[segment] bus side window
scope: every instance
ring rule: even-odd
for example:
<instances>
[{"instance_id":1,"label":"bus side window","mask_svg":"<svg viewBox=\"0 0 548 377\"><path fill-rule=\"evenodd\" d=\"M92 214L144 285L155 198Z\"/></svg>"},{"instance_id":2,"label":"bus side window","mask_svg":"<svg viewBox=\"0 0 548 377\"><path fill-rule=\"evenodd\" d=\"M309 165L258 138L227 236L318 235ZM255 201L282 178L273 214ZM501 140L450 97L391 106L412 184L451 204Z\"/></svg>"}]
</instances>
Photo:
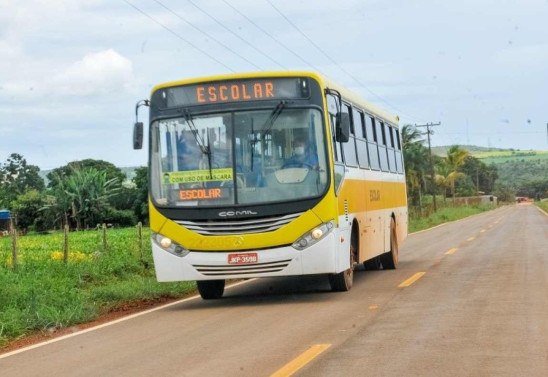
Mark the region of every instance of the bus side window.
<instances>
[{"instance_id":1,"label":"bus side window","mask_svg":"<svg viewBox=\"0 0 548 377\"><path fill-rule=\"evenodd\" d=\"M380 166L382 171L389 171L388 161L386 137L385 130L385 125L381 120L376 123L376 129L377 133L379 150Z\"/></svg>"},{"instance_id":2,"label":"bus side window","mask_svg":"<svg viewBox=\"0 0 548 377\"><path fill-rule=\"evenodd\" d=\"M365 121L366 119L366 136L368 144L368 152L370 163L371 168L375 170L380 170L380 166L378 150L376 129L375 124L375 119L370 116L366 116Z\"/></svg>"},{"instance_id":3,"label":"bus side window","mask_svg":"<svg viewBox=\"0 0 548 377\"><path fill-rule=\"evenodd\" d=\"M386 123L385 128L386 126L387 138L387 147L389 166L390 172L397 173L396 160L395 140L394 135L394 127Z\"/></svg>"},{"instance_id":4,"label":"bus side window","mask_svg":"<svg viewBox=\"0 0 548 377\"><path fill-rule=\"evenodd\" d=\"M354 108L353 111L353 119L356 132L356 146L358 157L359 166L362 168L369 168L369 160L367 152L367 148L366 133L365 124L364 113Z\"/></svg>"},{"instance_id":5,"label":"bus side window","mask_svg":"<svg viewBox=\"0 0 548 377\"><path fill-rule=\"evenodd\" d=\"M345 164L349 166L358 166L355 141L355 129L354 122L352 118L352 113L350 105L343 104L343 113L348 113L350 118L350 138L348 142L342 143L343 147L344 156Z\"/></svg>"},{"instance_id":6,"label":"bus side window","mask_svg":"<svg viewBox=\"0 0 548 377\"><path fill-rule=\"evenodd\" d=\"M403 173L403 157L401 147L401 143L400 138L399 129L394 129L396 138L396 160L397 172L401 174Z\"/></svg>"},{"instance_id":7,"label":"bus side window","mask_svg":"<svg viewBox=\"0 0 548 377\"><path fill-rule=\"evenodd\" d=\"M341 143L336 142L335 138L336 134L335 126L336 122L336 114L338 110L338 98L332 95L327 95L327 100L329 116L330 121L331 125L330 124L332 134L332 138L334 157L335 162L343 162L342 152L341 147Z\"/></svg>"}]
</instances>

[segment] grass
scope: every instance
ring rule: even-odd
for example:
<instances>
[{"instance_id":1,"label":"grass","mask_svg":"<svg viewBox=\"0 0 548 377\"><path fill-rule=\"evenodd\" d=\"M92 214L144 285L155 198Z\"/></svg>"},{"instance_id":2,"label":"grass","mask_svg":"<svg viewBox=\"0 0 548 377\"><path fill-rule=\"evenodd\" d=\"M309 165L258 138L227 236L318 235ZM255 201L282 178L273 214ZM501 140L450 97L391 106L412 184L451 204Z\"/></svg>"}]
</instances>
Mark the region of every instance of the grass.
<instances>
[{"instance_id":1,"label":"grass","mask_svg":"<svg viewBox=\"0 0 548 377\"><path fill-rule=\"evenodd\" d=\"M101 315L125 303L146 299L171 298L181 297L195 290L195 284L190 282L170 283L158 283L155 278L151 254L148 229L143 229L143 254L142 259L136 228L111 230L107 231L107 249L103 249L102 233L97 231L75 232L69 234L69 260L66 265L62 260L63 234L58 233L47 235L31 235L18 238L18 264L14 271L11 253L11 238L0 238L0 347L11 341L38 331L46 331L53 328L62 328L96 319Z\"/></svg>"},{"instance_id":2,"label":"grass","mask_svg":"<svg viewBox=\"0 0 548 377\"><path fill-rule=\"evenodd\" d=\"M493 205L475 205L473 206L468 206L448 207L440 208L435 212L425 217L419 218L410 218L408 231L410 233L430 228L446 222L453 221L494 209Z\"/></svg>"},{"instance_id":3,"label":"grass","mask_svg":"<svg viewBox=\"0 0 548 377\"><path fill-rule=\"evenodd\" d=\"M546 212L548 213L548 199L544 199L544 200L539 202L535 202L535 205L542 209Z\"/></svg>"}]
</instances>

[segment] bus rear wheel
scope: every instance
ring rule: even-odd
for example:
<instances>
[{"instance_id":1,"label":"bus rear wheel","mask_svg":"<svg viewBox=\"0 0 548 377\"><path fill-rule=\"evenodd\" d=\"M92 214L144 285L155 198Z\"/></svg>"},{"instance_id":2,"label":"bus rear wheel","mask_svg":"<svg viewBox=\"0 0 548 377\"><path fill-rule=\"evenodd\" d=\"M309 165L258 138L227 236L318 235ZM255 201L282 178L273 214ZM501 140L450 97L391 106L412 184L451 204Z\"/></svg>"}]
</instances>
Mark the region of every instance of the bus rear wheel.
<instances>
[{"instance_id":1,"label":"bus rear wheel","mask_svg":"<svg viewBox=\"0 0 548 377\"><path fill-rule=\"evenodd\" d=\"M213 299L217 299L221 298L224 292L225 284L225 280L206 280L204 281L197 281L197 287L201 297L205 300Z\"/></svg>"},{"instance_id":2,"label":"bus rear wheel","mask_svg":"<svg viewBox=\"0 0 548 377\"><path fill-rule=\"evenodd\" d=\"M379 270L380 269L382 265L381 261L380 256L378 256L364 262L363 263L365 270L369 270L370 271L375 270Z\"/></svg>"},{"instance_id":3,"label":"bus rear wheel","mask_svg":"<svg viewBox=\"0 0 548 377\"><path fill-rule=\"evenodd\" d=\"M396 224L394 218L391 219L390 238L390 245L391 247L389 251L381 255L380 258L383 269L396 269L398 264L399 256L399 251L397 239Z\"/></svg>"},{"instance_id":4,"label":"bus rear wheel","mask_svg":"<svg viewBox=\"0 0 548 377\"><path fill-rule=\"evenodd\" d=\"M357 238L353 233L350 246L350 267L346 270L339 273L329 275L329 281L332 291L340 292L349 291L352 287L353 283L354 267L357 250Z\"/></svg>"}]
</instances>

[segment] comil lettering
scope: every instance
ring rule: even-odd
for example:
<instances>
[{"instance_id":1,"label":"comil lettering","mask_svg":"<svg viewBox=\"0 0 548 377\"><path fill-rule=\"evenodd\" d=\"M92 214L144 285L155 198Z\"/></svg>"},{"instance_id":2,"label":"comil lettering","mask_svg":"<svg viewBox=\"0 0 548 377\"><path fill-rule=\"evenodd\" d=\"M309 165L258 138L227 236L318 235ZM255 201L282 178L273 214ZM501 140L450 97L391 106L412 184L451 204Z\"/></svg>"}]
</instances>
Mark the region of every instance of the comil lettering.
<instances>
[{"instance_id":1,"label":"comil lettering","mask_svg":"<svg viewBox=\"0 0 548 377\"><path fill-rule=\"evenodd\" d=\"M196 101L203 104L210 103L234 102L256 100L261 100L275 97L275 88L273 82L247 82L249 83L226 84L215 84L199 86L196 87Z\"/></svg>"},{"instance_id":2,"label":"comil lettering","mask_svg":"<svg viewBox=\"0 0 548 377\"><path fill-rule=\"evenodd\" d=\"M257 215L257 212L255 212L248 210L244 210L242 211L224 211L219 213L219 216L223 217L227 217L243 215Z\"/></svg>"}]
</instances>

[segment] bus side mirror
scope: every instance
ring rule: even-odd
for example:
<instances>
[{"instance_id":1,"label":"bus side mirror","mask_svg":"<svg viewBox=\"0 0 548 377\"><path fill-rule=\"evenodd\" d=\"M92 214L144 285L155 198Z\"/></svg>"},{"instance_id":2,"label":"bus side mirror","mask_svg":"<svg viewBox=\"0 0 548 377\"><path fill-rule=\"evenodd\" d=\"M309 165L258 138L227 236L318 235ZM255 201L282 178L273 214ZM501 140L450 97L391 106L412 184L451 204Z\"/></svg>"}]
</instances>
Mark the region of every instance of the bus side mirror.
<instances>
[{"instance_id":1,"label":"bus side mirror","mask_svg":"<svg viewBox=\"0 0 548 377\"><path fill-rule=\"evenodd\" d=\"M338 113L336 119L337 119L336 124L336 141L345 143L349 141L350 135L350 117L348 113Z\"/></svg>"},{"instance_id":2,"label":"bus side mirror","mask_svg":"<svg viewBox=\"0 0 548 377\"><path fill-rule=\"evenodd\" d=\"M143 123L141 122L137 122L134 124L133 137L133 147L135 150L140 149L142 149L143 143Z\"/></svg>"}]
</instances>

